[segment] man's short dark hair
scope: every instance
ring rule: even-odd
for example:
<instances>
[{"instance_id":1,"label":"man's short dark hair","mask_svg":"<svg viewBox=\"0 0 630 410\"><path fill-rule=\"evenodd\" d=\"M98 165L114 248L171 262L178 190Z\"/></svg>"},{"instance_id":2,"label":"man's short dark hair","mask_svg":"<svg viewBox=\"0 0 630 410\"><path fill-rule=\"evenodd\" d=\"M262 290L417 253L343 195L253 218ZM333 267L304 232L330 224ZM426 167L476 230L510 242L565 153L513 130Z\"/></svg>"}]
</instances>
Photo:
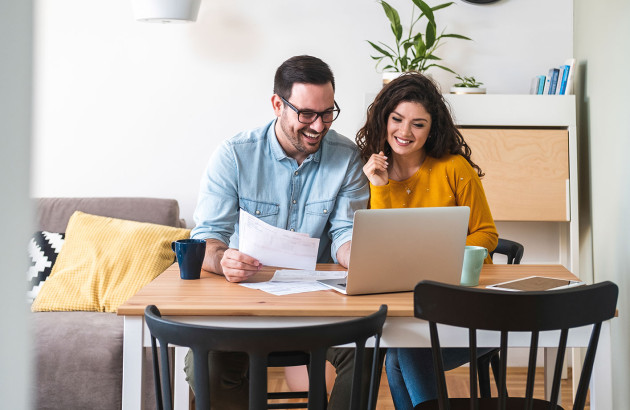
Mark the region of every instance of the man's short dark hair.
<instances>
[{"instance_id":1,"label":"man's short dark hair","mask_svg":"<svg viewBox=\"0 0 630 410\"><path fill-rule=\"evenodd\" d=\"M286 99L290 98L293 85L295 83L315 84L320 85L331 83L334 91L335 87L334 76L329 66L320 59L312 56L304 55L291 57L281 64L277 69L274 80L274 93Z\"/></svg>"}]
</instances>

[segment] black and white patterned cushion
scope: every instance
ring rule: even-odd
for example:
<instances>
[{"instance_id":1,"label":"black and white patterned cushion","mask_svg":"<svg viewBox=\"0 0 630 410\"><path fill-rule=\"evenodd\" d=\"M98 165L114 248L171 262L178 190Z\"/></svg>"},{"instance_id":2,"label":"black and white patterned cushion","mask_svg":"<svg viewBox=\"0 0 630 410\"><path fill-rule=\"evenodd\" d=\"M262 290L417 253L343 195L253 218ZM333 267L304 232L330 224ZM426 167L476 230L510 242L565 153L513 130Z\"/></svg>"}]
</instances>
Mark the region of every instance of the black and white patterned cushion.
<instances>
[{"instance_id":1,"label":"black and white patterned cushion","mask_svg":"<svg viewBox=\"0 0 630 410\"><path fill-rule=\"evenodd\" d=\"M28 243L28 251L31 265L27 273L28 290L27 291L27 302L32 303L50 273L64 242L65 233L53 233L45 231L37 231Z\"/></svg>"}]
</instances>

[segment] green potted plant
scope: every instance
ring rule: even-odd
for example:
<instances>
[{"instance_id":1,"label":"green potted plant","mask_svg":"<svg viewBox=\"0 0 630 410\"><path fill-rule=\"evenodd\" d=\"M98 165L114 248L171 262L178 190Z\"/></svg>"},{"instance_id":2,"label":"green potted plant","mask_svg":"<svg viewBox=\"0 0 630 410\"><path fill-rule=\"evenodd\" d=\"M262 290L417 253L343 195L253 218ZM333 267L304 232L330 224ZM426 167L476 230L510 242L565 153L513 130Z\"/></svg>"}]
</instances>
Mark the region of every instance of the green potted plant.
<instances>
[{"instance_id":1,"label":"green potted plant","mask_svg":"<svg viewBox=\"0 0 630 410\"><path fill-rule=\"evenodd\" d=\"M456 78L461 81L453 85L450 91L453 94L485 94L486 92L485 87L480 87L484 84L478 81L472 76L468 77L466 76L456 75Z\"/></svg>"},{"instance_id":2,"label":"green potted plant","mask_svg":"<svg viewBox=\"0 0 630 410\"><path fill-rule=\"evenodd\" d=\"M376 43L368 40L368 42L378 54L371 56L376 62L377 69L382 62L386 64L382 69L384 73L390 72L399 73L410 71L418 71L423 73L431 67L435 67L456 74L453 70L441 64L441 59L435 53L439 46L443 44L442 40L446 38L454 38L466 40L472 40L465 36L457 34L438 33L434 12L452 5L453 1L432 7L422 0L413 0L410 26L405 36L403 27L400 21L400 16L397 10L386 2L382 0L380 2L390 23L391 30L394 35L395 44L391 46L381 42ZM426 26L422 32L415 27L426 20Z\"/></svg>"}]
</instances>

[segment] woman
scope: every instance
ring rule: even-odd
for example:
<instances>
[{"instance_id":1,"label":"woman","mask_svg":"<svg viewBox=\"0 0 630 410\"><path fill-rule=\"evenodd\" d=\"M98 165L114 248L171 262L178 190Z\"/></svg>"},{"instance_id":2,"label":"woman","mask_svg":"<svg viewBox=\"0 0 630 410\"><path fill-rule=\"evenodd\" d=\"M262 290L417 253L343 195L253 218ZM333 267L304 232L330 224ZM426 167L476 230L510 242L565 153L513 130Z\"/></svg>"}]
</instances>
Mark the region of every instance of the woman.
<instances>
[{"instance_id":1,"label":"woman","mask_svg":"<svg viewBox=\"0 0 630 410\"><path fill-rule=\"evenodd\" d=\"M470 215L466 245L483 246L490 251L496 248L498 236L480 179L483 175L482 171L471 159L471 151L453 121L443 97L431 80L419 73L407 73L392 81L381 90L368 110L366 124L357 132L356 141L365 164L363 170L370 182L370 208L389 208L452 206L470 206ZM386 361L387 376L396 410L411 409L419 403L437 397L431 352L429 348L419 349L402 348L388 350ZM442 349L445 368L450 370L469 361L469 351L465 348ZM478 349L479 356L491 349ZM492 263L489 256L485 262Z\"/></svg>"}]
</instances>

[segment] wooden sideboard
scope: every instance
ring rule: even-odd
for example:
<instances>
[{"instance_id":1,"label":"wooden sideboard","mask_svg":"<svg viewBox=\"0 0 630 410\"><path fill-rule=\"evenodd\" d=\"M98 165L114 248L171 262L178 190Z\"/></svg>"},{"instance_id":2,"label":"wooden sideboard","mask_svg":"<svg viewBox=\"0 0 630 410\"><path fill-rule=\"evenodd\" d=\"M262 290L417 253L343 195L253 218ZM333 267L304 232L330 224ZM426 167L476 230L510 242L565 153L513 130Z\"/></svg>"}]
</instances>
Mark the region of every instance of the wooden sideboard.
<instances>
[{"instance_id":1,"label":"wooden sideboard","mask_svg":"<svg viewBox=\"0 0 630 410\"><path fill-rule=\"evenodd\" d=\"M574 95L557 96L535 95L458 95L446 94L445 97L451 108L455 121L473 151L472 158L486 174L482 181L495 221L512 221L520 223L537 222L554 222L558 224L560 248L559 262L579 277L578 196L576 122L576 104Z\"/></svg>"},{"instance_id":2,"label":"wooden sideboard","mask_svg":"<svg viewBox=\"0 0 630 410\"><path fill-rule=\"evenodd\" d=\"M564 129L492 128L461 128L462 133L472 152L472 160L484 171L483 183L493 216L496 221L570 221L568 131Z\"/></svg>"}]
</instances>

